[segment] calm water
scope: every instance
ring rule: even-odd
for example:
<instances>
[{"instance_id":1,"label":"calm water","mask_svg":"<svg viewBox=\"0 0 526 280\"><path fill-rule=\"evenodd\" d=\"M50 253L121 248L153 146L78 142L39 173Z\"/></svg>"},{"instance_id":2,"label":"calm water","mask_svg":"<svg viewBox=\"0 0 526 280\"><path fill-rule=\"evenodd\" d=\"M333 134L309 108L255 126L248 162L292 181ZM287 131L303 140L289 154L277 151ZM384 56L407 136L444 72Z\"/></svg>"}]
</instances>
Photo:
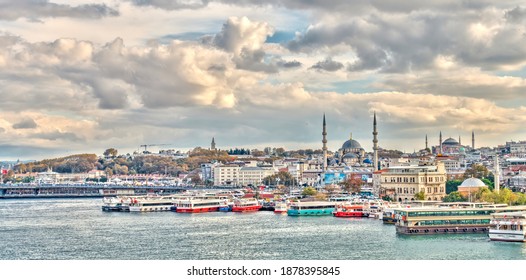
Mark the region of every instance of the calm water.
<instances>
[{"instance_id":1,"label":"calm water","mask_svg":"<svg viewBox=\"0 0 526 280\"><path fill-rule=\"evenodd\" d=\"M526 244L510 243L490 242L485 234L421 236L397 236L393 225L383 225L380 221L371 219L343 219L331 217L289 217L285 215L277 215L272 212L179 214L171 212L141 213L101 212L102 199L9 199L0 201L0 259L7 260L32 259L69 260L76 259L89 260L93 259L138 260L151 259L156 260L203 259L226 260L260 259L265 260L337 259L342 260L383 260L387 259L424 260L526 259Z\"/></svg>"}]
</instances>

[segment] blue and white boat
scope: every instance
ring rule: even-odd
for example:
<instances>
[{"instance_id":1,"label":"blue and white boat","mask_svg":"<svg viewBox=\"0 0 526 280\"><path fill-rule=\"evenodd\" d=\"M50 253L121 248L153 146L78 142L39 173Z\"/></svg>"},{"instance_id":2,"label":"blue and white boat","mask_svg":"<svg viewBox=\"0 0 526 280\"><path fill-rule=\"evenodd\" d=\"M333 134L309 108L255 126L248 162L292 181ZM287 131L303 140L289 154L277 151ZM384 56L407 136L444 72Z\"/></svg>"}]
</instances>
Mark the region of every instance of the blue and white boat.
<instances>
[{"instance_id":1,"label":"blue and white boat","mask_svg":"<svg viewBox=\"0 0 526 280\"><path fill-rule=\"evenodd\" d=\"M324 201L311 201L307 202L292 202L287 211L287 216L327 216L331 215L335 210L335 206L336 202Z\"/></svg>"}]
</instances>

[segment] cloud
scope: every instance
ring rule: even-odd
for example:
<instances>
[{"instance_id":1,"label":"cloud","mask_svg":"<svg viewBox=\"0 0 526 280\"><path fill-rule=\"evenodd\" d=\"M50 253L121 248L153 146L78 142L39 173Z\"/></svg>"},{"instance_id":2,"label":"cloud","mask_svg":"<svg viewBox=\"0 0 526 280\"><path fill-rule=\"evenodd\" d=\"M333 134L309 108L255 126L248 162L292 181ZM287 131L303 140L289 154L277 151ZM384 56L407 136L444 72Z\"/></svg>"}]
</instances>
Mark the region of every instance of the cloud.
<instances>
[{"instance_id":1,"label":"cloud","mask_svg":"<svg viewBox=\"0 0 526 280\"><path fill-rule=\"evenodd\" d=\"M317 62L317 63L312 66L311 65L311 69L327 71L332 72L342 69L344 66L342 63L332 60L333 59L329 57L322 61Z\"/></svg>"},{"instance_id":2,"label":"cloud","mask_svg":"<svg viewBox=\"0 0 526 280\"><path fill-rule=\"evenodd\" d=\"M33 20L37 20L41 18L50 17L63 17L86 18L97 18L118 16L120 14L116 9L109 7L105 4L87 4L76 6L72 6L64 4L58 4L50 2L47 0L31 1L33 0L19 0L15 1L5 0L0 0L0 19L12 21L22 18Z\"/></svg>"},{"instance_id":3,"label":"cloud","mask_svg":"<svg viewBox=\"0 0 526 280\"><path fill-rule=\"evenodd\" d=\"M15 129L32 129L37 127L37 125L33 119L26 119L12 125L14 126L11 126Z\"/></svg>"},{"instance_id":4,"label":"cloud","mask_svg":"<svg viewBox=\"0 0 526 280\"><path fill-rule=\"evenodd\" d=\"M127 0L138 6L150 6L164 9L168 10L191 9L197 9L205 7L211 1L205 0Z\"/></svg>"}]
</instances>

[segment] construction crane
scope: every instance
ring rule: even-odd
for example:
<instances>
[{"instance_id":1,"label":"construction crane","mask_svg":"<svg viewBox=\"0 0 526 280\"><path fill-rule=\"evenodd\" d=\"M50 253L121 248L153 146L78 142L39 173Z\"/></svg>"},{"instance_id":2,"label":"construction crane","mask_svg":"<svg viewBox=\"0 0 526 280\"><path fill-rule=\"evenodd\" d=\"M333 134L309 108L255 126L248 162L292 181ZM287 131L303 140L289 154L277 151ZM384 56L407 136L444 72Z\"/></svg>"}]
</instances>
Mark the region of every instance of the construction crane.
<instances>
[{"instance_id":1,"label":"construction crane","mask_svg":"<svg viewBox=\"0 0 526 280\"><path fill-rule=\"evenodd\" d=\"M163 146L172 145L170 144L144 144L140 145L140 147L144 147L144 153L147 153L147 149L148 147L157 146Z\"/></svg>"}]
</instances>

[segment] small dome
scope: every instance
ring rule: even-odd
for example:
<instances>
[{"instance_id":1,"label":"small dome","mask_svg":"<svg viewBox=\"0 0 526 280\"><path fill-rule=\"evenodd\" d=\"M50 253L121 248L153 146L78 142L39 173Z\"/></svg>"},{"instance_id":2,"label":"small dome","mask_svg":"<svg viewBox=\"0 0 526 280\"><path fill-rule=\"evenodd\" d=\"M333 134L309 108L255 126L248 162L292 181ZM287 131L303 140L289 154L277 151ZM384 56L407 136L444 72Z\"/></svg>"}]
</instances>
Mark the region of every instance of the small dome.
<instances>
[{"instance_id":1,"label":"small dome","mask_svg":"<svg viewBox=\"0 0 526 280\"><path fill-rule=\"evenodd\" d=\"M362 162L365 163L370 164L373 162L368 158L367 158Z\"/></svg>"},{"instance_id":2,"label":"small dome","mask_svg":"<svg viewBox=\"0 0 526 280\"><path fill-rule=\"evenodd\" d=\"M460 186L461 187L486 187L486 186L480 179L476 178L469 178L465 180L464 180Z\"/></svg>"},{"instance_id":3,"label":"small dome","mask_svg":"<svg viewBox=\"0 0 526 280\"><path fill-rule=\"evenodd\" d=\"M452 138L449 138L445 140L445 142L444 140L442 144L445 145L459 145L459 142L456 140Z\"/></svg>"},{"instance_id":4,"label":"small dome","mask_svg":"<svg viewBox=\"0 0 526 280\"><path fill-rule=\"evenodd\" d=\"M358 141L357 141L353 139L349 139L342 145L342 149L362 149L362 148Z\"/></svg>"}]
</instances>

